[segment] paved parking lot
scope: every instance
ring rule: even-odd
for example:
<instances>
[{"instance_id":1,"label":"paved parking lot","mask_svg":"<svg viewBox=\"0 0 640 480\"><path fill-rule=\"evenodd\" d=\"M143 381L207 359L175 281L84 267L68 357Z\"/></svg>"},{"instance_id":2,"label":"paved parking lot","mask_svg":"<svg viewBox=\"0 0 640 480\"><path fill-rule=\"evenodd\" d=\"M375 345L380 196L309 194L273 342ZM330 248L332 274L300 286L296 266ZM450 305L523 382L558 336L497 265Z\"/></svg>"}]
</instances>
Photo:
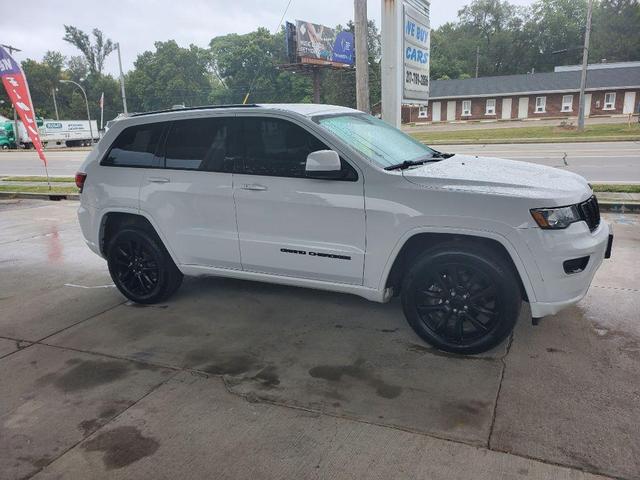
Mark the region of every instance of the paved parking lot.
<instances>
[{"instance_id":1,"label":"paved parking lot","mask_svg":"<svg viewBox=\"0 0 640 480\"><path fill-rule=\"evenodd\" d=\"M224 279L187 279L178 294L164 305L144 307L126 303L113 286L104 263L84 246L75 218L76 203L0 199L0 473L0 479L29 478L365 478L486 479L640 477L640 226L637 216L609 215L616 234L613 257L599 272L587 297L577 305L532 327L526 305L512 339L483 356L462 358L434 351L416 337L405 322L397 301L382 305L346 295Z\"/></svg>"}]
</instances>

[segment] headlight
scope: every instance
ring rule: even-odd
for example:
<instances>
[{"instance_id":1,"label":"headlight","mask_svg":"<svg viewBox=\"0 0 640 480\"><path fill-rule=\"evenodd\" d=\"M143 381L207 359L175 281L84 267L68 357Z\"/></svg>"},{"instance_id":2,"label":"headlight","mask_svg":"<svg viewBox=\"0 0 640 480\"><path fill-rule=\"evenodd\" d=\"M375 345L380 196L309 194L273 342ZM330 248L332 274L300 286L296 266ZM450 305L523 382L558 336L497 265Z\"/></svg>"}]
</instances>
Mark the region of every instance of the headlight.
<instances>
[{"instance_id":1,"label":"headlight","mask_svg":"<svg viewBox=\"0 0 640 480\"><path fill-rule=\"evenodd\" d=\"M563 229L569 226L570 224L582 220L579 212L577 206L567 206L567 207L532 209L531 214L538 225L543 229Z\"/></svg>"}]
</instances>

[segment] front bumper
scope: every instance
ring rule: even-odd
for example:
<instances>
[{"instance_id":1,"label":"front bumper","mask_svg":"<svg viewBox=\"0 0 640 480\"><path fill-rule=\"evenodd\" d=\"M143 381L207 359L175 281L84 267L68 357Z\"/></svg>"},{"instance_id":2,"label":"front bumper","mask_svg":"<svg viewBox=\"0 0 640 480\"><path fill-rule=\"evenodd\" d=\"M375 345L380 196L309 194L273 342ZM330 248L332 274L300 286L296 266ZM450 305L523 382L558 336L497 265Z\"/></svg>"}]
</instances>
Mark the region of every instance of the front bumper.
<instances>
[{"instance_id":1,"label":"front bumper","mask_svg":"<svg viewBox=\"0 0 640 480\"><path fill-rule=\"evenodd\" d=\"M596 272L604 258L609 258L613 236L611 226L602 220L597 229L591 232L585 222L577 222L565 229L556 231L532 228L521 231L531 252L540 276L533 284L536 300L531 302L531 311L534 319L554 314L565 308L578 302L585 296ZM587 266L579 273L566 273L563 265L564 261L589 256Z\"/></svg>"}]
</instances>

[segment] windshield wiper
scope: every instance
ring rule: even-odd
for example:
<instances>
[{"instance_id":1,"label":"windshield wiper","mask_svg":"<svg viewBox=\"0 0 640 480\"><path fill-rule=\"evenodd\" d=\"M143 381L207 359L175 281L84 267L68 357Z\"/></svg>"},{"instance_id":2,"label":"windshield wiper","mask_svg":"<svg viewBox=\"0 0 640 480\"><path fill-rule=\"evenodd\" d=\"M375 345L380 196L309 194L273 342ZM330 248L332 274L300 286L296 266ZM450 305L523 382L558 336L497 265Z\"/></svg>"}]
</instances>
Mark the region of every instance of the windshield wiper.
<instances>
[{"instance_id":1,"label":"windshield wiper","mask_svg":"<svg viewBox=\"0 0 640 480\"><path fill-rule=\"evenodd\" d=\"M412 161L406 160L401 163L396 164L385 167L383 168L386 170L392 170L399 169L403 170L416 165L422 165L422 164L427 162L429 160L422 160Z\"/></svg>"},{"instance_id":2,"label":"windshield wiper","mask_svg":"<svg viewBox=\"0 0 640 480\"><path fill-rule=\"evenodd\" d=\"M383 168L386 170L392 170L399 169L403 170L408 168L412 166L421 165L425 163L436 162L454 155L452 154L444 154L440 152L434 152L434 154L429 157L417 160L406 160L401 163L396 164L389 166Z\"/></svg>"},{"instance_id":3,"label":"windshield wiper","mask_svg":"<svg viewBox=\"0 0 640 480\"><path fill-rule=\"evenodd\" d=\"M452 153L445 153L437 151L435 151L434 150L433 157L438 158L445 159L453 157L456 154Z\"/></svg>"}]
</instances>

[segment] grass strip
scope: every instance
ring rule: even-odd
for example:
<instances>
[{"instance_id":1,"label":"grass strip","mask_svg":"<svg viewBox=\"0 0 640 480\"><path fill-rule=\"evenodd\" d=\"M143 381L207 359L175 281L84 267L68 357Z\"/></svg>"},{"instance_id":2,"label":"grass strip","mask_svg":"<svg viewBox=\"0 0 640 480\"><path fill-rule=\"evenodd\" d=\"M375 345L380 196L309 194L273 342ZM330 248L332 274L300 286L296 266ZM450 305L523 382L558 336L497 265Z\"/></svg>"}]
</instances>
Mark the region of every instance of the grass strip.
<instances>
[{"instance_id":1,"label":"grass strip","mask_svg":"<svg viewBox=\"0 0 640 480\"><path fill-rule=\"evenodd\" d=\"M0 181L25 182L47 182L47 176L8 176L0 178ZM73 177L49 177L50 183L75 183L75 178Z\"/></svg>"},{"instance_id":2,"label":"grass strip","mask_svg":"<svg viewBox=\"0 0 640 480\"><path fill-rule=\"evenodd\" d=\"M431 141L455 141L459 140L480 142L484 141L529 139L533 139L542 141L547 139L586 140L593 138L604 139L608 137L634 140L640 137L640 124L634 123L629 126L626 122L619 124L601 124L588 126L581 132L576 129L556 126L533 126L509 128L479 129L467 130L409 132L414 138L427 143Z\"/></svg>"},{"instance_id":3,"label":"grass strip","mask_svg":"<svg viewBox=\"0 0 640 480\"><path fill-rule=\"evenodd\" d=\"M25 193L54 194L75 194L79 193L79 189L74 186L52 186L51 190L47 185L39 186L31 186L9 185L0 185L0 192Z\"/></svg>"},{"instance_id":4,"label":"grass strip","mask_svg":"<svg viewBox=\"0 0 640 480\"><path fill-rule=\"evenodd\" d=\"M593 184L592 186L594 192L599 192L622 193L640 193L640 184Z\"/></svg>"}]
</instances>

